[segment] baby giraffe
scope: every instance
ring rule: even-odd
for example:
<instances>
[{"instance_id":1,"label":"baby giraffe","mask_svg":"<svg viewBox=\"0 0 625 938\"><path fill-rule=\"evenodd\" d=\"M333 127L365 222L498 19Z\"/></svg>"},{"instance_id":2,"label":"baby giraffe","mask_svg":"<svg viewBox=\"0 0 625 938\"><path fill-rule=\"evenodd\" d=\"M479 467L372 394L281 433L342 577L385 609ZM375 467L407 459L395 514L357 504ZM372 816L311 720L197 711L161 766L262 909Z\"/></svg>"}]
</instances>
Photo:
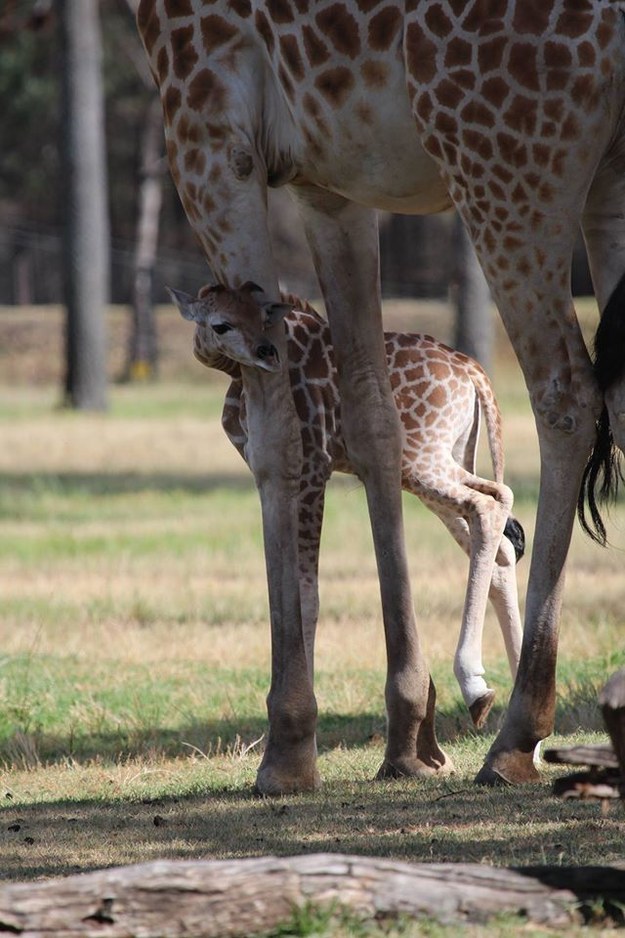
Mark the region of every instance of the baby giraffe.
<instances>
[{"instance_id":1,"label":"baby giraffe","mask_svg":"<svg viewBox=\"0 0 625 938\"><path fill-rule=\"evenodd\" d=\"M386 332L385 337L390 381L403 428L402 488L416 495L439 517L471 560L459 641L454 660L454 672L476 728L483 726L496 695L483 679L482 636L486 603L490 596L500 624L513 678L516 673L523 633L518 606L515 562L523 555L524 535L521 526L510 514L513 498L511 490L503 484L504 464L500 413L487 375L475 361L425 335ZM221 424L232 443L246 460L247 426L243 371L246 367L274 371L282 367L277 351L265 334L266 328L283 318L287 335L288 367L295 406L300 420L303 455L299 516L299 570L303 628L312 648L318 615L318 559L326 482L333 471L354 473L343 438L336 370L329 326L308 303L287 295L282 303L264 303L261 288L248 282L236 291L220 285L202 288L197 299L178 291L169 291L184 318L195 321L194 354L205 365L226 372L232 379L226 395ZM491 482L474 473L481 412L485 419L495 479ZM491 541L506 518L505 532L497 548Z\"/></svg>"}]
</instances>

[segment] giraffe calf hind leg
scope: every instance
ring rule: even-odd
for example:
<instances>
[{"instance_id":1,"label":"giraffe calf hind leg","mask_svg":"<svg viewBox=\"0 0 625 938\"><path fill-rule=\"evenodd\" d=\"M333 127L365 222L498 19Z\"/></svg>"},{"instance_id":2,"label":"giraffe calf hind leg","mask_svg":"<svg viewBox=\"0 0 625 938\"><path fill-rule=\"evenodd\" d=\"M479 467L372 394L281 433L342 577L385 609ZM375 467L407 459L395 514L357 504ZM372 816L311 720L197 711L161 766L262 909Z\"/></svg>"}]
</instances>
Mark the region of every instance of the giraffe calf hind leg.
<instances>
[{"instance_id":1,"label":"giraffe calf hind leg","mask_svg":"<svg viewBox=\"0 0 625 938\"><path fill-rule=\"evenodd\" d=\"M468 708L473 723L476 729L482 729L484 726L494 703L496 696L496 692L489 688L486 693L473 702Z\"/></svg>"},{"instance_id":2,"label":"giraffe calf hind leg","mask_svg":"<svg viewBox=\"0 0 625 938\"><path fill-rule=\"evenodd\" d=\"M443 522L459 545L469 557L470 566L459 640L454 658L454 673L473 723L477 729L483 728L496 698L496 691L486 683L482 661L482 633L487 602L490 597L495 607L508 653L511 669L514 676L519 653L521 629L513 561L523 550L522 528L517 522L511 523L512 492L507 486L481 479L460 469L456 463L448 472L448 485L442 486L443 465L439 466L441 472L436 489L426 489L418 479L405 480L405 487L415 493ZM513 533L516 544L504 536L504 530Z\"/></svg>"}]
</instances>

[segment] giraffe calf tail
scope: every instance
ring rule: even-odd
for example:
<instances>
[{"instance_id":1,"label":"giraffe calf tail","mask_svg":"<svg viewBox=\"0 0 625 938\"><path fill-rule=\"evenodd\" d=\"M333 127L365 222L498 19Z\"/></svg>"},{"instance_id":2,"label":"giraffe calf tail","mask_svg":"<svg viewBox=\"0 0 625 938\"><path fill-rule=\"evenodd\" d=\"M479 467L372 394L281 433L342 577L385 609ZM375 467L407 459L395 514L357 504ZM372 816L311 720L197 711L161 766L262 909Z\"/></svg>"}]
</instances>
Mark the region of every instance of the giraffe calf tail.
<instances>
[{"instance_id":1,"label":"giraffe calf tail","mask_svg":"<svg viewBox=\"0 0 625 938\"><path fill-rule=\"evenodd\" d=\"M517 564L524 555L526 542L524 529L518 520L514 516L510 515L507 520L504 530L504 534L511 543L514 549Z\"/></svg>"},{"instance_id":2,"label":"giraffe calf tail","mask_svg":"<svg viewBox=\"0 0 625 938\"><path fill-rule=\"evenodd\" d=\"M477 362L470 360L471 376L485 421L495 480L498 484L503 484L504 476L504 460L502 422L501 413L490 381L486 373ZM520 523L513 515L509 515L504 530L504 534L513 546L517 564L524 555L526 542L524 529Z\"/></svg>"},{"instance_id":3,"label":"giraffe calf tail","mask_svg":"<svg viewBox=\"0 0 625 938\"><path fill-rule=\"evenodd\" d=\"M597 424L597 437L583 474L577 505L578 518L582 528L592 539L603 546L607 545L607 534L600 507L615 502L620 482L625 478L622 465L622 453L615 444L610 423L608 408L605 404ZM604 310L595 336L594 355L594 373L603 394L623 376L625 371L625 274L623 274ZM590 514L590 520L586 515L586 505Z\"/></svg>"}]
</instances>

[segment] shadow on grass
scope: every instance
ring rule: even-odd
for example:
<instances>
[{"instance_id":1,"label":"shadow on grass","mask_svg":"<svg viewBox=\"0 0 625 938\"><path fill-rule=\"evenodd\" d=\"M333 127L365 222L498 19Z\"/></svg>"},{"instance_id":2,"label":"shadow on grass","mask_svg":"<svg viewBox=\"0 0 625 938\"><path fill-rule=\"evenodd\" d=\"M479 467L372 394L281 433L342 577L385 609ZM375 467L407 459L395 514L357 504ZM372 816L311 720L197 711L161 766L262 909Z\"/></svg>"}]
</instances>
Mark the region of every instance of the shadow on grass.
<instances>
[{"instance_id":1,"label":"shadow on grass","mask_svg":"<svg viewBox=\"0 0 625 938\"><path fill-rule=\"evenodd\" d=\"M83 872L101 867L163 859L204 859L264 855L284 856L319 852L384 856L419 862L489 863L502 866L599 864L612 863L622 854L622 825L620 816L601 817L595 804L571 805L553 798L548 785L494 789L476 787L470 778L452 776L444 780L401 780L396 782L352 781L326 783L320 792L265 800L253 795L250 784L235 789L225 781L221 789L202 787L196 775L194 786L174 796L140 797L112 792L110 799L51 799L28 805L6 803L0 809L0 848L5 879L21 879Z\"/></svg>"},{"instance_id":2,"label":"shadow on grass","mask_svg":"<svg viewBox=\"0 0 625 938\"><path fill-rule=\"evenodd\" d=\"M41 765L64 764L69 760L80 765L102 760L114 763L124 759L149 758L174 758L190 754L208 758L240 754L248 749L261 749L268 728L265 714L230 719L194 721L178 728L152 727L70 735L48 733L38 730L27 732L18 731L0 743L0 763L8 768L31 769ZM320 713L317 728L318 752L322 754L336 750L360 749L371 745L382 746L385 738L385 714L380 710L352 714ZM445 746L469 738L482 739L485 733L496 733L503 721L506 711L503 705L492 707L484 733L475 730L466 709L460 701L438 712L436 726L439 742ZM586 699L558 703L555 732L562 735L578 731L581 726L587 732L604 732L604 725L596 703L596 694L593 703Z\"/></svg>"},{"instance_id":3,"label":"shadow on grass","mask_svg":"<svg viewBox=\"0 0 625 938\"><path fill-rule=\"evenodd\" d=\"M604 818L596 804L562 802L552 796L549 784L495 789L475 787L472 774L422 780L372 781L382 756L384 723L382 712L320 715L318 735L320 754L341 749L334 759L343 760L343 780L326 782L321 792L270 799L256 798L251 791L256 758L246 757L246 748L257 741L252 753L259 754L266 723L262 717L191 724L174 731L157 727L125 738L111 733L73 739L41 734L14 740L11 761L17 769L59 765L36 799L28 793L30 773L21 777L14 802L10 766L6 765L0 795L0 850L3 878L25 880L158 859L200 859L330 852L387 856L421 862L492 863L505 866L607 863L622 855L622 811ZM473 733L461 704L438 714L439 739L447 748L462 736ZM56 798L54 780L75 771L77 798ZM101 778L98 798L82 797L80 785L87 786L94 770ZM488 728L495 729L504 711L500 706L491 717Z\"/></svg>"}]
</instances>

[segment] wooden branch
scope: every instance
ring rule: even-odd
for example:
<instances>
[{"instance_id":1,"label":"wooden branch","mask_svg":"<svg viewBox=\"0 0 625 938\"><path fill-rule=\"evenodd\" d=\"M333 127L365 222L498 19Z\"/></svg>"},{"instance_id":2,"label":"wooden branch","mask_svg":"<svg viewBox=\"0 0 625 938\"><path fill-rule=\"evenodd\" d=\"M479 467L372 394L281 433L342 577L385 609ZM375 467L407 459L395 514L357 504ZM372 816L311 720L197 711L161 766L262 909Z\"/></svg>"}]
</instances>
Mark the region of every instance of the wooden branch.
<instances>
[{"instance_id":1,"label":"wooden branch","mask_svg":"<svg viewBox=\"0 0 625 938\"><path fill-rule=\"evenodd\" d=\"M578 921L580 900L625 902L625 871L613 868L540 868L509 870L470 864L411 864L384 859L335 854L319 854L286 858L267 857L227 861L160 861L44 881L0 886L0 933L20 934L24 938L73 936L119 938L133 936L228 938L258 934L290 921L295 909L304 905L344 907L363 917L428 916L445 922L483 920L500 913L518 913L531 921L560 925Z\"/></svg>"},{"instance_id":2,"label":"wooden branch","mask_svg":"<svg viewBox=\"0 0 625 938\"><path fill-rule=\"evenodd\" d=\"M557 779L553 784L553 794L566 799L575 798L582 800L594 799L601 801L603 810L607 811L609 807L608 802L621 798L621 778L619 770L592 770L575 773Z\"/></svg>"},{"instance_id":3,"label":"wooden branch","mask_svg":"<svg viewBox=\"0 0 625 938\"><path fill-rule=\"evenodd\" d=\"M621 776L625 779L625 669L621 669L609 679L599 696L599 702L604 720L609 733L621 772Z\"/></svg>"},{"instance_id":4,"label":"wooden branch","mask_svg":"<svg viewBox=\"0 0 625 938\"><path fill-rule=\"evenodd\" d=\"M585 765L599 768L618 769L618 760L610 743L593 745L584 745L549 749L544 752L544 761L551 763L577 765Z\"/></svg>"},{"instance_id":5,"label":"wooden branch","mask_svg":"<svg viewBox=\"0 0 625 938\"><path fill-rule=\"evenodd\" d=\"M593 746L581 746L546 750L544 757L547 762L590 766L588 771L575 773L558 779L554 782L553 791L557 796L565 798L596 799L601 801L603 811L607 810L612 799L625 798L625 669L622 669L609 679L599 696L599 702L604 720L612 743Z\"/></svg>"}]
</instances>

